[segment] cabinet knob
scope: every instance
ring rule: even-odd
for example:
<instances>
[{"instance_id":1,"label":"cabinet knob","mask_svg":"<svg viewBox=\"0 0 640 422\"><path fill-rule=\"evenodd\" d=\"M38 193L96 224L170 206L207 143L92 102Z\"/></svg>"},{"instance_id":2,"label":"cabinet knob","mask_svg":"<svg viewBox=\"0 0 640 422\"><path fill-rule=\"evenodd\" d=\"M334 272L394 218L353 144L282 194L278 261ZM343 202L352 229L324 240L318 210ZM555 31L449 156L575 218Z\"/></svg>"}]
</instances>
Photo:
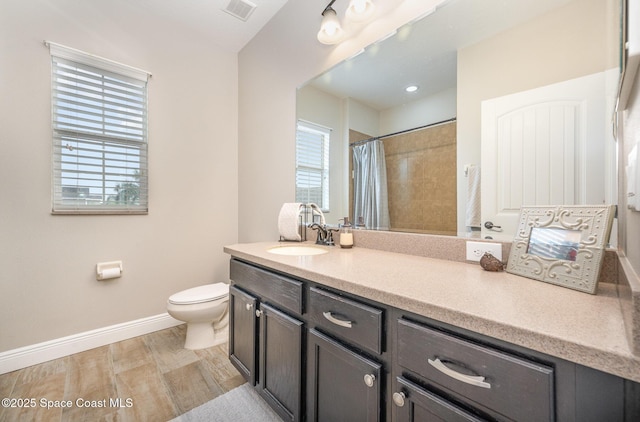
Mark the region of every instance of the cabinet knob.
<instances>
[{"instance_id":1,"label":"cabinet knob","mask_svg":"<svg viewBox=\"0 0 640 422\"><path fill-rule=\"evenodd\" d=\"M258 309L256 309L255 314L257 318L258 316L258 318L262 316L263 313L264 312Z\"/></svg>"},{"instance_id":2,"label":"cabinet knob","mask_svg":"<svg viewBox=\"0 0 640 422\"><path fill-rule=\"evenodd\" d=\"M393 402L399 407L403 407L405 403L405 399L406 397L404 393L402 392L395 392L392 396Z\"/></svg>"},{"instance_id":3,"label":"cabinet knob","mask_svg":"<svg viewBox=\"0 0 640 422\"><path fill-rule=\"evenodd\" d=\"M251 311L253 307L254 306L250 303L248 303L244 306L246 306L246 310Z\"/></svg>"},{"instance_id":4,"label":"cabinet knob","mask_svg":"<svg viewBox=\"0 0 640 422\"><path fill-rule=\"evenodd\" d=\"M365 385L369 387L373 387L374 383L376 379L375 375L371 374L365 374L364 377L364 381Z\"/></svg>"}]
</instances>

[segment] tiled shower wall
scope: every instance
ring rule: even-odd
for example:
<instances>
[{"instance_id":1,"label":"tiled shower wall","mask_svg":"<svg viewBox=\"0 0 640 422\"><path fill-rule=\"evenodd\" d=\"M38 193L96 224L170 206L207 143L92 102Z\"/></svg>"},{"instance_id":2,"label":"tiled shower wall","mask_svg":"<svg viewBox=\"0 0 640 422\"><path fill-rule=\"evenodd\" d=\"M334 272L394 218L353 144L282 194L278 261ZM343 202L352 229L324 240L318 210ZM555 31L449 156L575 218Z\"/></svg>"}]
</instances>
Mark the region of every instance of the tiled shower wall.
<instances>
[{"instance_id":1,"label":"tiled shower wall","mask_svg":"<svg viewBox=\"0 0 640 422\"><path fill-rule=\"evenodd\" d=\"M452 122L383 139L384 143L388 183L388 193L391 230L455 235L457 231L456 166L456 123ZM368 136L350 130L350 143L366 138Z\"/></svg>"}]
</instances>

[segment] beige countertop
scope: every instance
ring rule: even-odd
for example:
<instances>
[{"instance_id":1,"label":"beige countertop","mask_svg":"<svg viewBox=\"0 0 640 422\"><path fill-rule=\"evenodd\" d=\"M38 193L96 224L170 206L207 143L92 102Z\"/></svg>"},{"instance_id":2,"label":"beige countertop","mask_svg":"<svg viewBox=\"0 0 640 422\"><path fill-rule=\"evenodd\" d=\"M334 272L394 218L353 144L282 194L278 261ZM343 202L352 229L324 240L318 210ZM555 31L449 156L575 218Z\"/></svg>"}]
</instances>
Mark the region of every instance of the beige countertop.
<instances>
[{"instance_id":1,"label":"beige countertop","mask_svg":"<svg viewBox=\"0 0 640 422\"><path fill-rule=\"evenodd\" d=\"M356 247L349 249L326 247L329 253L312 256L288 256L272 254L266 250L270 247L283 245L277 242L260 242L225 246L224 251L230 255L321 284L449 324L629 379L640 382L640 357L633 354L627 340L621 308L614 284L600 283L596 296L503 272L486 272L477 265Z\"/></svg>"}]
</instances>

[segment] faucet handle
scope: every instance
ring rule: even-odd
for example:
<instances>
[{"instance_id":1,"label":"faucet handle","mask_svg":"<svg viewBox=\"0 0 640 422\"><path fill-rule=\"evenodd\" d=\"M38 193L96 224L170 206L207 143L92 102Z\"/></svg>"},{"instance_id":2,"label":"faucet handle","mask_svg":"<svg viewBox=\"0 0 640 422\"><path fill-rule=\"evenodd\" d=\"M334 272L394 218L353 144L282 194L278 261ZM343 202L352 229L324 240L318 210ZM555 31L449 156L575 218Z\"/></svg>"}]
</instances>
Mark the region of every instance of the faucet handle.
<instances>
[{"instance_id":1,"label":"faucet handle","mask_svg":"<svg viewBox=\"0 0 640 422\"><path fill-rule=\"evenodd\" d=\"M317 235L316 244L322 245L325 244L326 240L327 232L324 227L317 223L312 223L309 227L314 230L317 230Z\"/></svg>"},{"instance_id":2,"label":"faucet handle","mask_svg":"<svg viewBox=\"0 0 640 422\"><path fill-rule=\"evenodd\" d=\"M325 244L329 246L334 246L335 244L333 237L333 233L335 232L339 232L339 230L337 229L333 229L327 228L326 233L327 231L326 241L325 239Z\"/></svg>"}]
</instances>

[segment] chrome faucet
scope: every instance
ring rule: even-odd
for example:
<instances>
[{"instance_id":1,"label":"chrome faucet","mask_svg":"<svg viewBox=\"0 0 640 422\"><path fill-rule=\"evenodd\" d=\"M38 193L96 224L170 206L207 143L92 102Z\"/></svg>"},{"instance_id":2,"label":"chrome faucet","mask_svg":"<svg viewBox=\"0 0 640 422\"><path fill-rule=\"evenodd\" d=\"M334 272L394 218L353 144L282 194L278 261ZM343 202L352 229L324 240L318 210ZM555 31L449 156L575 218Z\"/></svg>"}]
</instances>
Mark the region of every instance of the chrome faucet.
<instances>
[{"instance_id":1,"label":"chrome faucet","mask_svg":"<svg viewBox=\"0 0 640 422\"><path fill-rule=\"evenodd\" d=\"M318 234L317 235L316 244L322 245L326 244L327 237L328 235L327 231L326 226L318 224L319 223L314 223L308 226L312 229L317 230Z\"/></svg>"},{"instance_id":2,"label":"chrome faucet","mask_svg":"<svg viewBox=\"0 0 640 422\"><path fill-rule=\"evenodd\" d=\"M316 243L317 244L321 245L334 246L335 244L333 237L333 232L337 232L339 230L329 228L324 224L313 223L308 227L314 230L317 230L318 234L317 236Z\"/></svg>"}]
</instances>

